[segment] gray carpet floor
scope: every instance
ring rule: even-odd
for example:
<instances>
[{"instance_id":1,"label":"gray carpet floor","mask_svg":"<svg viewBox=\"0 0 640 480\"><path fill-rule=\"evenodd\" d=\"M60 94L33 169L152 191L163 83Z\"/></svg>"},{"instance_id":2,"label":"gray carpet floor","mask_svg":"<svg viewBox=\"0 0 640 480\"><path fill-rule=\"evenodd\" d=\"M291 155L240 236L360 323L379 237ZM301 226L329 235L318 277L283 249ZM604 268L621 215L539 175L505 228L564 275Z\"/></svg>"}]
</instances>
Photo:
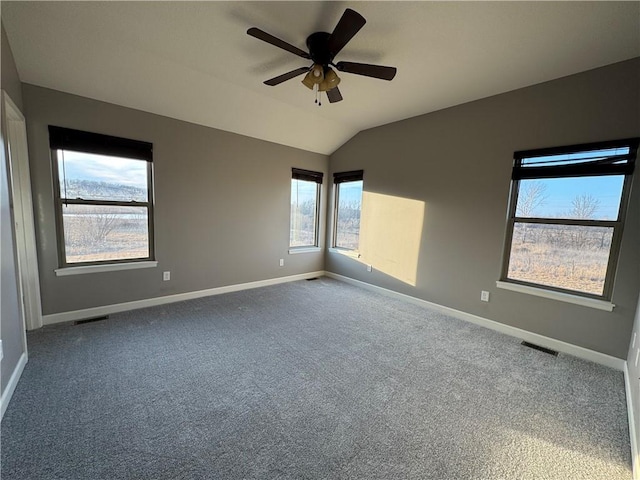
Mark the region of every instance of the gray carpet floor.
<instances>
[{"instance_id":1,"label":"gray carpet floor","mask_svg":"<svg viewBox=\"0 0 640 480\"><path fill-rule=\"evenodd\" d=\"M521 346L518 340L420 307L326 278L320 278L116 314L101 322L46 327L28 334L30 359L1 425L1 480L36 479L453 479L626 479L631 479L630 452L622 373L562 354L557 357Z\"/></svg>"}]
</instances>

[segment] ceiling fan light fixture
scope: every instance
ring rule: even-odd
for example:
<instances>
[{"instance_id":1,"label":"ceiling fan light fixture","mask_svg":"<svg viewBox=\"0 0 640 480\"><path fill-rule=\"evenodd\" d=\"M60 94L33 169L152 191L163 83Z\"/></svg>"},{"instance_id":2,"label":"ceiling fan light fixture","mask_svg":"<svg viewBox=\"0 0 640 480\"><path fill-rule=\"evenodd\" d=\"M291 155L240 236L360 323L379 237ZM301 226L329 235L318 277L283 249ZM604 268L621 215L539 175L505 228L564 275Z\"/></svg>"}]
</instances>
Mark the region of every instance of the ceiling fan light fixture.
<instances>
[{"instance_id":1,"label":"ceiling fan light fixture","mask_svg":"<svg viewBox=\"0 0 640 480\"><path fill-rule=\"evenodd\" d=\"M248 35L286 51L313 62L312 67L301 67L262 82L269 86L275 86L293 78L305 74L302 84L314 92L317 104L321 106L321 93L325 92L330 103L341 102L343 98L338 86L341 80L336 73L328 66L332 65L337 71L391 81L398 70L394 67L342 61L334 63L334 58L360 30L366 23L364 17L352 9L347 8L331 33L320 31L314 32L306 38L307 52L256 27L252 27L247 30Z\"/></svg>"},{"instance_id":2,"label":"ceiling fan light fixture","mask_svg":"<svg viewBox=\"0 0 640 480\"><path fill-rule=\"evenodd\" d=\"M310 71L306 74L302 82L309 89L313 90L315 85L319 85L323 82L325 77L323 66L318 64L314 64Z\"/></svg>"},{"instance_id":3,"label":"ceiling fan light fixture","mask_svg":"<svg viewBox=\"0 0 640 480\"><path fill-rule=\"evenodd\" d=\"M319 85L319 91L327 91L331 90L336 87L337 87L341 80L335 72L335 71L328 67L324 75L324 79Z\"/></svg>"}]
</instances>

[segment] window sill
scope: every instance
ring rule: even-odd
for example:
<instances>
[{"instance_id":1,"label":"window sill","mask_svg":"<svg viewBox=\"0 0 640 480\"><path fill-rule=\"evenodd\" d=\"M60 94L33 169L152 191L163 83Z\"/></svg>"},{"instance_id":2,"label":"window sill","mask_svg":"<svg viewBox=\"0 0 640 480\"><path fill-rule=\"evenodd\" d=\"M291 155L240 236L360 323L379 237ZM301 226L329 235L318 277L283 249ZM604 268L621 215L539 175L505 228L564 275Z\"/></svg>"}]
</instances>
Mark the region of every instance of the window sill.
<instances>
[{"instance_id":1,"label":"window sill","mask_svg":"<svg viewBox=\"0 0 640 480\"><path fill-rule=\"evenodd\" d=\"M288 250L288 254L293 255L291 254L295 254L312 253L320 252L323 250L319 247L293 247Z\"/></svg>"},{"instance_id":2,"label":"window sill","mask_svg":"<svg viewBox=\"0 0 640 480\"><path fill-rule=\"evenodd\" d=\"M152 268L157 267L158 263L157 261L140 261L142 262L119 263L115 264L95 265L89 265L70 267L61 268L54 270L56 276L63 276L85 274L114 271L135 269Z\"/></svg>"},{"instance_id":3,"label":"window sill","mask_svg":"<svg viewBox=\"0 0 640 480\"><path fill-rule=\"evenodd\" d=\"M349 257L357 259L361 257L360 251L354 250L345 249L341 248L334 247L330 248L329 247L329 252L336 253Z\"/></svg>"},{"instance_id":4,"label":"window sill","mask_svg":"<svg viewBox=\"0 0 640 480\"><path fill-rule=\"evenodd\" d=\"M497 281L495 285L499 288L533 295L556 300L579 305L611 312L615 306L612 302L609 301L590 298L545 289L502 281Z\"/></svg>"}]
</instances>

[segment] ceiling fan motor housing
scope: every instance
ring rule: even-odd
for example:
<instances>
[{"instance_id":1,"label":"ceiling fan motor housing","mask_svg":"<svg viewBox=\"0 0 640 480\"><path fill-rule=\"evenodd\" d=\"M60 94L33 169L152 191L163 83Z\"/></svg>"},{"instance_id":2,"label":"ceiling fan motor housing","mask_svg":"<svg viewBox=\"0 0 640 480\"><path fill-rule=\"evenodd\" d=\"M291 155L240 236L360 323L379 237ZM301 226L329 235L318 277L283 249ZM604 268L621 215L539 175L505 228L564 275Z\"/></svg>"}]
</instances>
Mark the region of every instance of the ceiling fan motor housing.
<instances>
[{"instance_id":1,"label":"ceiling fan motor housing","mask_svg":"<svg viewBox=\"0 0 640 480\"><path fill-rule=\"evenodd\" d=\"M317 32L312 34L307 38L306 43L309 50L309 54L314 63L327 66L331 63L335 55L330 52L328 45L328 41L331 34L326 32Z\"/></svg>"}]
</instances>

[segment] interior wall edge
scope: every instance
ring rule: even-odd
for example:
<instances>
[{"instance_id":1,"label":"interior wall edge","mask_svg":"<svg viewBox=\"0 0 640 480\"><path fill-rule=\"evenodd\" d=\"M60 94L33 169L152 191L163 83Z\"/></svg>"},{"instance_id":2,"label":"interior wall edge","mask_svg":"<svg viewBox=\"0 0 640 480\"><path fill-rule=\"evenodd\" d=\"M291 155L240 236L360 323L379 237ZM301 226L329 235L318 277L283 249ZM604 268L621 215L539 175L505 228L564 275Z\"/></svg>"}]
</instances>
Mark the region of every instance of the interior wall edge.
<instances>
[{"instance_id":1,"label":"interior wall edge","mask_svg":"<svg viewBox=\"0 0 640 480\"><path fill-rule=\"evenodd\" d=\"M633 473L633 480L640 480L640 432L637 432L635 426L635 411L640 411L640 404L635 408L633 401L632 388L630 380L630 375L628 366L628 362L625 362L624 369L625 390L627 403L628 419L631 448L631 453Z\"/></svg>"},{"instance_id":2,"label":"interior wall edge","mask_svg":"<svg viewBox=\"0 0 640 480\"><path fill-rule=\"evenodd\" d=\"M28 361L28 357L27 352L23 352L19 360L14 369L9 381L0 398L0 420L4 415L6 410L19 381L21 376Z\"/></svg>"}]
</instances>

